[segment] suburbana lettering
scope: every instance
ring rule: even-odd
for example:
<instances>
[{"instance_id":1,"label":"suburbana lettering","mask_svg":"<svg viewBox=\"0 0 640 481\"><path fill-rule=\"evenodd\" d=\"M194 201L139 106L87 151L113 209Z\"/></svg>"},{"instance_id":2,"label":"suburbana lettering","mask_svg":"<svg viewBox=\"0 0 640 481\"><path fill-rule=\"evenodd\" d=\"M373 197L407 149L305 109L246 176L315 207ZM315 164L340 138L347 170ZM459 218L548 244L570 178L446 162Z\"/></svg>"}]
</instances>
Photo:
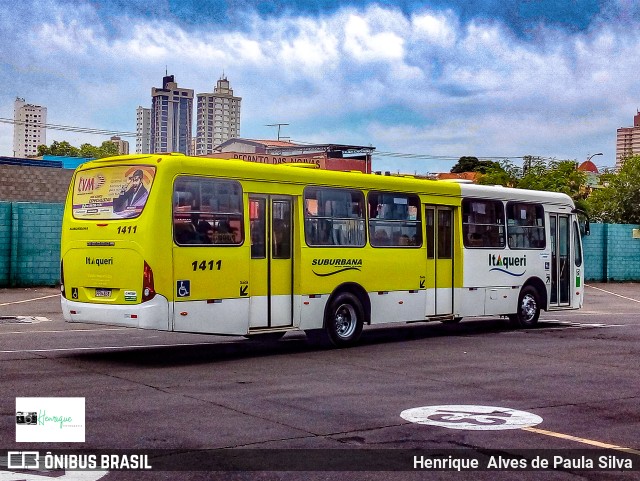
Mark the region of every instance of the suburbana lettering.
<instances>
[{"instance_id":1,"label":"suburbana lettering","mask_svg":"<svg viewBox=\"0 0 640 481\"><path fill-rule=\"evenodd\" d=\"M313 259L312 264L314 266L362 266L362 259Z\"/></svg>"}]
</instances>

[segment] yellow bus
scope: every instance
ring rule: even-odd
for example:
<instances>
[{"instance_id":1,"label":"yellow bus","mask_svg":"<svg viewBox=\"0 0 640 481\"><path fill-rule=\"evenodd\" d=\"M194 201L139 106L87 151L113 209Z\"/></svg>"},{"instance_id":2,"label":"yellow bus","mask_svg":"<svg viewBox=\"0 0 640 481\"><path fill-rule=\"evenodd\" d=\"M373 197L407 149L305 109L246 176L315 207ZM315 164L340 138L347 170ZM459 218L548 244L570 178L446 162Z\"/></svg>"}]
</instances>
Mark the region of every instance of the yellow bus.
<instances>
[{"instance_id":1,"label":"yellow bus","mask_svg":"<svg viewBox=\"0 0 640 481\"><path fill-rule=\"evenodd\" d=\"M76 170L68 192L62 229L61 258L62 306L65 320L170 331L231 335L277 337L291 331L302 331L341 347L357 342L364 325L435 320L454 323L467 316L506 315L518 326L529 327L536 324L541 310L574 309L582 307L584 276L580 230L576 211L570 198L563 194L432 181L412 177L317 170L294 165L264 165L237 160L198 158L173 153L123 156L86 162Z\"/></svg>"}]
</instances>

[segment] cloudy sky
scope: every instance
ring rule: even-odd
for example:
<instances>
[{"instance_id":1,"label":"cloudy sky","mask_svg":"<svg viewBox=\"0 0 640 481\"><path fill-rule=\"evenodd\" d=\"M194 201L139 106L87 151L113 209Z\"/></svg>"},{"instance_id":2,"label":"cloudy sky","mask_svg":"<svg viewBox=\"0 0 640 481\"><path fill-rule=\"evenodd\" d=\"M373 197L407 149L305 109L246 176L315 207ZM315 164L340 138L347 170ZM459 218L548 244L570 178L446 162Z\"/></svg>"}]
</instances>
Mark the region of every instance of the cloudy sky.
<instances>
[{"instance_id":1,"label":"cloudy sky","mask_svg":"<svg viewBox=\"0 0 640 481\"><path fill-rule=\"evenodd\" d=\"M92 0L0 0L0 118L13 118L13 103L17 96L48 108L48 123L135 132L135 110L138 105L150 107L150 87L160 86L166 68L181 87L194 89L196 93L210 92L223 72L242 101L241 136L249 138L275 138L276 130L265 124L288 123L281 133L295 141L376 146L374 169L424 173L448 170L461 155L520 158L525 155L581 160L600 151L605 155L594 158L597 165L614 165L616 128L631 125L640 103L640 8L634 0L529 0L518 2L499 0L451 0L376 2L361 0L217 0ZM46 141L67 140L76 146L86 142L99 145L107 137L49 130ZM12 155L13 126L0 122L0 155Z\"/></svg>"}]
</instances>

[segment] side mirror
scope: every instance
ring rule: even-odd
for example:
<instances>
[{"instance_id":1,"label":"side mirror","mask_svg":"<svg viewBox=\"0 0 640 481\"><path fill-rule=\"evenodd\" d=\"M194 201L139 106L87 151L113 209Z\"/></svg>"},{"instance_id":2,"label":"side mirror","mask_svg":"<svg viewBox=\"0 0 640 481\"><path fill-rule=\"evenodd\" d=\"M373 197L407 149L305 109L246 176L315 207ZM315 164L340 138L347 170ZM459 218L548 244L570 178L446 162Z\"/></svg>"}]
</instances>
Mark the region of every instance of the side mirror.
<instances>
[{"instance_id":1,"label":"side mirror","mask_svg":"<svg viewBox=\"0 0 640 481\"><path fill-rule=\"evenodd\" d=\"M584 210L579 209L575 209L572 211L578 215L578 222L580 230L582 236L590 236L590 223L588 215Z\"/></svg>"}]
</instances>

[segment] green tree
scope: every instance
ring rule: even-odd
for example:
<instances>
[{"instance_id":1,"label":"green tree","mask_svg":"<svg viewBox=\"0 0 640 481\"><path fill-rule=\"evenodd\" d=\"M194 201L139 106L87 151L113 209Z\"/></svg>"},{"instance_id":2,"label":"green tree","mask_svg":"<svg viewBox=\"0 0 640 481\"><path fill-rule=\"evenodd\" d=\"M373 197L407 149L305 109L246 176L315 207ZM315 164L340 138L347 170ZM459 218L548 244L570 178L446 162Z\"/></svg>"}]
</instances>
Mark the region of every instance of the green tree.
<instances>
[{"instance_id":1,"label":"green tree","mask_svg":"<svg viewBox=\"0 0 640 481\"><path fill-rule=\"evenodd\" d=\"M453 173L472 172L476 172L485 173L488 169L493 168L500 165L497 163L492 161L484 160L480 160L476 157L468 156L462 156L459 160L452 168L450 172Z\"/></svg>"},{"instance_id":2,"label":"green tree","mask_svg":"<svg viewBox=\"0 0 640 481\"><path fill-rule=\"evenodd\" d=\"M512 163L508 160L504 160L499 163L495 162L480 176L478 183L484 185L500 185L508 187L517 187L520 178L522 174L522 169Z\"/></svg>"},{"instance_id":3,"label":"green tree","mask_svg":"<svg viewBox=\"0 0 640 481\"><path fill-rule=\"evenodd\" d=\"M101 158L120 155L119 154L117 145L113 142L109 141L104 141L101 145L99 149L99 156L96 158Z\"/></svg>"},{"instance_id":4,"label":"green tree","mask_svg":"<svg viewBox=\"0 0 640 481\"><path fill-rule=\"evenodd\" d=\"M592 220L607 223L640 224L640 156L634 156L626 159L618 173L614 174L610 173L601 176L601 183L603 187L594 191L587 200L588 209Z\"/></svg>"},{"instance_id":5,"label":"green tree","mask_svg":"<svg viewBox=\"0 0 640 481\"><path fill-rule=\"evenodd\" d=\"M577 162L568 160L558 161L552 161L547 164L545 161L533 159L523 176L518 183L518 187L526 189L551 191L564 193L576 200L584 199L586 195L586 186L587 178L585 173L577 169Z\"/></svg>"},{"instance_id":6,"label":"green tree","mask_svg":"<svg viewBox=\"0 0 640 481\"><path fill-rule=\"evenodd\" d=\"M42 145L38 146L38 156L46 155L65 156L75 157L79 156L79 149L71 145L66 141L59 142L55 140L49 147Z\"/></svg>"},{"instance_id":7,"label":"green tree","mask_svg":"<svg viewBox=\"0 0 640 481\"><path fill-rule=\"evenodd\" d=\"M50 146L42 145L38 146L38 155L41 156L46 155L63 156L93 158L101 158L118 155L117 145L110 141L105 141L98 147L85 142L79 149L71 145L66 141L59 142L55 140Z\"/></svg>"}]
</instances>

